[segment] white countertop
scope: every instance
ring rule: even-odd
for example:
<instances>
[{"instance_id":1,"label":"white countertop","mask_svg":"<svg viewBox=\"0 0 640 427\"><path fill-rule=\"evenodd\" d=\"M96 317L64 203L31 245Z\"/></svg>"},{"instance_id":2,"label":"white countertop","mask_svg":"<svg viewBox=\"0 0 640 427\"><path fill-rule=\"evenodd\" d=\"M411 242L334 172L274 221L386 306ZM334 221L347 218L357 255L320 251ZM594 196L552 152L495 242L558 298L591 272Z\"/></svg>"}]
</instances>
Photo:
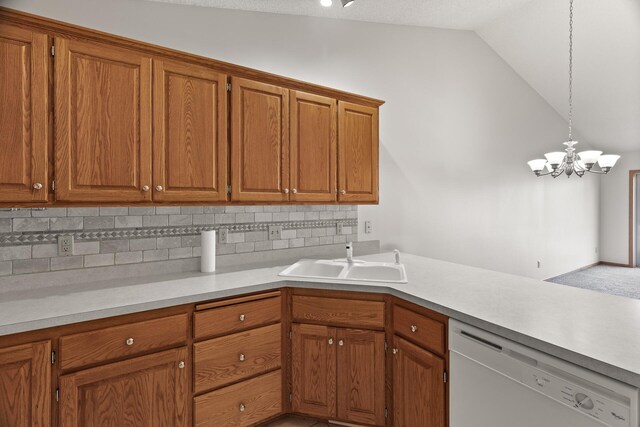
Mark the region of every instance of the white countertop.
<instances>
[{"instance_id":1,"label":"white countertop","mask_svg":"<svg viewBox=\"0 0 640 427\"><path fill-rule=\"evenodd\" d=\"M277 275L285 266L246 269L239 271L222 271L214 274L186 273L170 276L112 280L0 293L0 336L67 324L276 288L286 285L299 287L389 293L537 349L633 385L640 387L640 301L436 260L402 253L409 283L399 284L304 279L288 280ZM393 261L393 253L384 253L356 258L372 261Z\"/></svg>"}]
</instances>

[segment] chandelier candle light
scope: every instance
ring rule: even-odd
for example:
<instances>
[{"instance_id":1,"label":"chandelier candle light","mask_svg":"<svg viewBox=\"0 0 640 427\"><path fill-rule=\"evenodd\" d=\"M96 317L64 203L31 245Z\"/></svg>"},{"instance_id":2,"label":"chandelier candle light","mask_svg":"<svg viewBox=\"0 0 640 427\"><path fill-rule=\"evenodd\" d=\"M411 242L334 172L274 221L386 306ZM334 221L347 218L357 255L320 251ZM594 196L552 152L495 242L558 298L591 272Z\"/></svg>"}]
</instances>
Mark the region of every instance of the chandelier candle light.
<instances>
[{"instance_id":1,"label":"chandelier candle light","mask_svg":"<svg viewBox=\"0 0 640 427\"><path fill-rule=\"evenodd\" d=\"M603 155L601 151L594 150L584 151L577 153L574 147L579 142L572 139L573 99L573 72L573 0L569 1L569 110L568 114L569 132L569 139L563 144L567 147L564 152L551 152L545 154L545 159L537 159L529 161L528 164L532 171L538 176L551 175L554 179L564 173L569 177L574 173L581 178L586 172L600 174L607 174L612 168L620 157L619 155ZM599 169L592 169L597 162Z\"/></svg>"}]
</instances>

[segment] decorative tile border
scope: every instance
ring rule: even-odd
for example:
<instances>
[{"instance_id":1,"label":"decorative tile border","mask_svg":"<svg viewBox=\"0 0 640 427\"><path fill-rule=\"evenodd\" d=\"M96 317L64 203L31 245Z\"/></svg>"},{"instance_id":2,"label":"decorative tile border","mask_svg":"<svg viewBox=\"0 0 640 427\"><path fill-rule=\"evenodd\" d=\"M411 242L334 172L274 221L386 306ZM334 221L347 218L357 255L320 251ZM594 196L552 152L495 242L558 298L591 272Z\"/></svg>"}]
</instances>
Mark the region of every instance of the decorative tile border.
<instances>
[{"instance_id":1,"label":"decorative tile border","mask_svg":"<svg viewBox=\"0 0 640 427\"><path fill-rule=\"evenodd\" d=\"M197 235L202 231L226 229L232 233L239 233L255 231L267 231L270 226L280 226L285 230L307 229L337 227L339 223L344 227L358 227L358 220L356 219L328 220L290 221L281 221L246 223L238 223L206 225L126 228L102 230L63 231L0 233L0 246L8 246L56 243L59 235L73 234L76 241L94 241L124 239L136 239L156 237L169 237L174 236Z\"/></svg>"}]
</instances>

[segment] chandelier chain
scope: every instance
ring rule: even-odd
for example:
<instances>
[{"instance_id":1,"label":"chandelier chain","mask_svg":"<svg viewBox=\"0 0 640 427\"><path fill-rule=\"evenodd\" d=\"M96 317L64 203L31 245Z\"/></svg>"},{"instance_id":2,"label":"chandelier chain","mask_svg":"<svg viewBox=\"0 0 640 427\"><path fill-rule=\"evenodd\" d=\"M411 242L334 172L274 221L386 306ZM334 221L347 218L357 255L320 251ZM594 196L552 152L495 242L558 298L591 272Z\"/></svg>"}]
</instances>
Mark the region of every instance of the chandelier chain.
<instances>
[{"instance_id":1,"label":"chandelier chain","mask_svg":"<svg viewBox=\"0 0 640 427\"><path fill-rule=\"evenodd\" d=\"M573 67L573 0L570 0L569 15L569 93L568 97L569 107L568 115L569 131L569 141L572 141L572 129L573 107L573 95L572 91L573 81L573 75L572 71Z\"/></svg>"}]
</instances>

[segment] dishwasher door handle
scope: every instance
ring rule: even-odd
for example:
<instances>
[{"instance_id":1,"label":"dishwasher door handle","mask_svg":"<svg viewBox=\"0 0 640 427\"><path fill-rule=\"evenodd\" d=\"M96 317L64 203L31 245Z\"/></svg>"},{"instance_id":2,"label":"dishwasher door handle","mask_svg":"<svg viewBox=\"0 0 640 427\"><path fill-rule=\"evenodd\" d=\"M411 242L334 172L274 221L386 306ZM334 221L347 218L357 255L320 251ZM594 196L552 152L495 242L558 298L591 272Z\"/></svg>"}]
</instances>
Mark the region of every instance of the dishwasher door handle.
<instances>
[{"instance_id":1,"label":"dishwasher door handle","mask_svg":"<svg viewBox=\"0 0 640 427\"><path fill-rule=\"evenodd\" d=\"M488 346L493 349L501 352L503 349L503 347L490 341L472 334L467 332L463 330L460 330L460 335L466 338L474 341L483 345Z\"/></svg>"}]
</instances>

